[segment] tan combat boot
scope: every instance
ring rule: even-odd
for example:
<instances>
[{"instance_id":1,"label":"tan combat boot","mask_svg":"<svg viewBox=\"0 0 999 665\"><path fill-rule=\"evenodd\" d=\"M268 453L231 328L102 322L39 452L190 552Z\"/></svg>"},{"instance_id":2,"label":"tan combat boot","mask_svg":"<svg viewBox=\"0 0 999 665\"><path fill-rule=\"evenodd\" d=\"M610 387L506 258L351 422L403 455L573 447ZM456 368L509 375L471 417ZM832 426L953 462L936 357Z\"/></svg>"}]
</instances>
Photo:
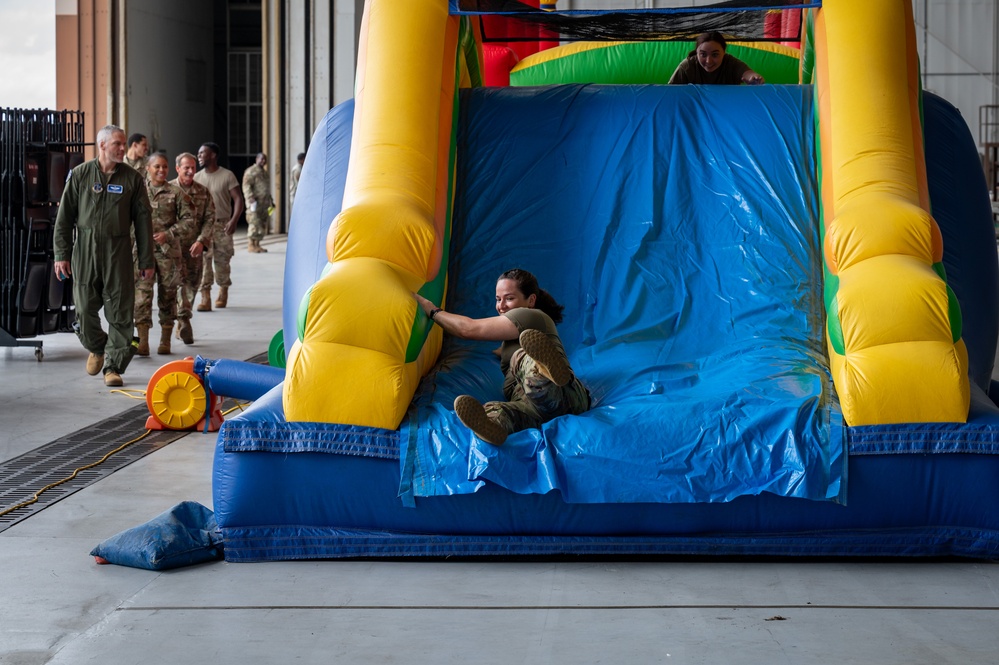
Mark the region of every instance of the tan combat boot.
<instances>
[{"instance_id":1,"label":"tan combat boot","mask_svg":"<svg viewBox=\"0 0 999 665\"><path fill-rule=\"evenodd\" d=\"M215 307L219 309L224 309L227 305L228 287L224 286L220 286L219 291L218 297L215 301Z\"/></svg>"},{"instance_id":2,"label":"tan combat boot","mask_svg":"<svg viewBox=\"0 0 999 665\"><path fill-rule=\"evenodd\" d=\"M161 325L161 338L156 352L160 355L167 355L171 354L171 337L173 333L173 324Z\"/></svg>"},{"instance_id":3,"label":"tan combat boot","mask_svg":"<svg viewBox=\"0 0 999 665\"><path fill-rule=\"evenodd\" d=\"M248 253L259 253L256 245L256 241L252 239L249 239L247 249Z\"/></svg>"},{"instance_id":4,"label":"tan combat boot","mask_svg":"<svg viewBox=\"0 0 999 665\"><path fill-rule=\"evenodd\" d=\"M185 344L190 345L194 342L192 325L189 318L178 319L177 333L177 337L182 340Z\"/></svg>"},{"instance_id":5,"label":"tan combat boot","mask_svg":"<svg viewBox=\"0 0 999 665\"><path fill-rule=\"evenodd\" d=\"M145 324L138 324L137 327L139 342L135 353L140 356L150 356L149 339L148 341L150 326Z\"/></svg>"},{"instance_id":6,"label":"tan combat boot","mask_svg":"<svg viewBox=\"0 0 999 665\"><path fill-rule=\"evenodd\" d=\"M104 361L104 354L90 353L86 364L86 370L89 375L93 376L98 374L103 367Z\"/></svg>"},{"instance_id":7,"label":"tan combat boot","mask_svg":"<svg viewBox=\"0 0 999 665\"><path fill-rule=\"evenodd\" d=\"M266 253L269 251L261 245L260 240L256 240L255 242L256 248L257 253Z\"/></svg>"},{"instance_id":8,"label":"tan combat boot","mask_svg":"<svg viewBox=\"0 0 999 665\"><path fill-rule=\"evenodd\" d=\"M211 296L211 291L210 287L205 287L201 289L201 300L196 309L200 312L207 312L212 311Z\"/></svg>"}]
</instances>

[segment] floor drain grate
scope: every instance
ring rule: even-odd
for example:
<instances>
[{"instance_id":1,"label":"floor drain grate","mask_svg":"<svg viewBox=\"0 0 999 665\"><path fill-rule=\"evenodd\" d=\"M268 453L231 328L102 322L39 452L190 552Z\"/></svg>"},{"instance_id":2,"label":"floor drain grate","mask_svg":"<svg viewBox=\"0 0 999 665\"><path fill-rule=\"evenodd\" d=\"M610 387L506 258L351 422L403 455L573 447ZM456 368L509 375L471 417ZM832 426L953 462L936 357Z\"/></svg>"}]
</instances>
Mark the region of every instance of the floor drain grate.
<instances>
[{"instance_id":1,"label":"floor drain grate","mask_svg":"<svg viewBox=\"0 0 999 665\"><path fill-rule=\"evenodd\" d=\"M69 477L77 469L96 462L124 443L143 435L149 411L144 402L115 416L72 433L8 461L0 462L0 511L29 500L42 488ZM187 435L189 431L164 430L151 432L148 436L111 455L105 462L93 468L82 471L73 479L43 492L36 502L0 516L0 532L147 455ZM246 362L267 365L267 353L262 353L249 358ZM224 412L236 405L236 400L224 399L220 409Z\"/></svg>"},{"instance_id":2,"label":"floor drain grate","mask_svg":"<svg viewBox=\"0 0 999 665\"><path fill-rule=\"evenodd\" d=\"M103 456L125 443L142 435L149 412L143 403L122 413L61 438L0 464L0 510L28 501L42 488L68 477L77 469L100 460ZM188 431L164 430L153 431L146 437L113 454L102 464L78 473L74 479L43 492L35 503L0 516L0 532L141 458L187 435Z\"/></svg>"}]
</instances>

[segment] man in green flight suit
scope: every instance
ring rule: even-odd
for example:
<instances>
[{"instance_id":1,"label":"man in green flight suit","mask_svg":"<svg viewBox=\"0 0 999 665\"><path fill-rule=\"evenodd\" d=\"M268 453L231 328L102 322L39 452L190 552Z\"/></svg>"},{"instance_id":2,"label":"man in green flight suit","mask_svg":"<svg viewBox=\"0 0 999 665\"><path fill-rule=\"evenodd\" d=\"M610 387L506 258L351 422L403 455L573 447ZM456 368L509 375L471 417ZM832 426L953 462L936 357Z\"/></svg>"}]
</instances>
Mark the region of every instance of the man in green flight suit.
<instances>
[{"instance_id":1,"label":"man in green flight suit","mask_svg":"<svg viewBox=\"0 0 999 665\"><path fill-rule=\"evenodd\" d=\"M54 270L58 280L74 277L73 292L76 309L77 333L83 345L90 353L86 367L88 374L95 375L103 369L105 386L123 386L122 376L133 355L134 274L131 236L134 229L140 276L147 279L152 276L154 268L150 204L142 176L133 169L122 165L125 154L126 133L120 128L109 124L99 131L96 138L98 157L71 169L59 207L54 232ZM109 326L107 334L102 328L99 312L102 307Z\"/></svg>"}]
</instances>

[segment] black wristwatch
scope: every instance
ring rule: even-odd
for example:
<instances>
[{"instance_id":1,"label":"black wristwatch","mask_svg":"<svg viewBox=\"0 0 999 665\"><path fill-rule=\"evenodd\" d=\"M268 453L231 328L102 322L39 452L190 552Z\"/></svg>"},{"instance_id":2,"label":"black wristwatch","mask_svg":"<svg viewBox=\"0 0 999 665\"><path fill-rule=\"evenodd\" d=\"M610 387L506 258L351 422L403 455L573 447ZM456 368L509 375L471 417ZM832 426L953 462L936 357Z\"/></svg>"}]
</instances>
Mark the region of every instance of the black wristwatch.
<instances>
[{"instance_id":1,"label":"black wristwatch","mask_svg":"<svg viewBox=\"0 0 999 665\"><path fill-rule=\"evenodd\" d=\"M440 308L435 308L428 314L430 321L434 321L436 315L442 311L444 311Z\"/></svg>"}]
</instances>

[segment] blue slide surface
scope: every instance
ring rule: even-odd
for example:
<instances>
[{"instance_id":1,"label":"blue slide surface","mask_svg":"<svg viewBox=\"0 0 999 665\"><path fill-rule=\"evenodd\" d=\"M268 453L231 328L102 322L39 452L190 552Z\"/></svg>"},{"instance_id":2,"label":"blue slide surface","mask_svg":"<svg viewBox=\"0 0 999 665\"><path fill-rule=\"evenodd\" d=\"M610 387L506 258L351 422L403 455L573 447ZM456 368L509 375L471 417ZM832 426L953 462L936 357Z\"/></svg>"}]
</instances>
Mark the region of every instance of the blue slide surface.
<instances>
[{"instance_id":1,"label":"blue slide surface","mask_svg":"<svg viewBox=\"0 0 999 665\"><path fill-rule=\"evenodd\" d=\"M468 91L462 99L454 247L446 309L474 317L493 316L494 284L501 271L519 266L532 272L566 309L560 332L574 369L593 394L592 410L512 435L500 449L481 442L457 421L450 409L455 396L466 392L483 401L502 399L500 373L492 344L446 339L440 367L424 382L414 401L415 434L406 450L404 486L416 496L467 493L489 481L518 493L559 492L565 502L715 502L763 492L820 500L843 500L844 447L823 349L823 314L812 129L800 119L810 117L811 88L773 85L763 90L721 86L688 87L575 85L541 89L491 88Z\"/></svg>"}]
</instances>

